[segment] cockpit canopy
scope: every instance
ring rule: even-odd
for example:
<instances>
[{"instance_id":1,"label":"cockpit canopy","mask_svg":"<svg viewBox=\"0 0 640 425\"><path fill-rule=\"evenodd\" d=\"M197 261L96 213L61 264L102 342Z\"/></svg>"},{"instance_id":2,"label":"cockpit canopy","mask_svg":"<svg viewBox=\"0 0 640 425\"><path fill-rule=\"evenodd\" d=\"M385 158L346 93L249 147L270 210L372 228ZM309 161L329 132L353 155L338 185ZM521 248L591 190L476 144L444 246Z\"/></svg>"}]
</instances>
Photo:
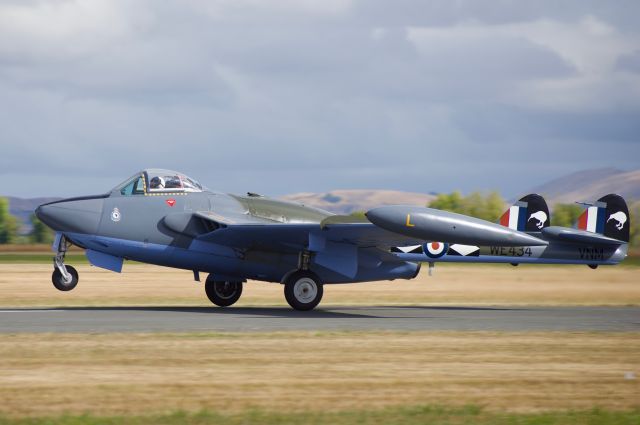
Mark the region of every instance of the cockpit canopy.
<instances>
[{"instance_id":1,"label":"cockpit canopy","mask_svg":"<svg viewBox=\"0 0 640 425\"><path fill-rule=\"evenodd\" d=\"M123 183L117 186L113 192L118 192L123 196L141 195L150 194L161 194L195 192L202 192L203 188L197 181L181 173L169 170L159 169L146 169L128 179Z\"/></svg>"}]
</instances>

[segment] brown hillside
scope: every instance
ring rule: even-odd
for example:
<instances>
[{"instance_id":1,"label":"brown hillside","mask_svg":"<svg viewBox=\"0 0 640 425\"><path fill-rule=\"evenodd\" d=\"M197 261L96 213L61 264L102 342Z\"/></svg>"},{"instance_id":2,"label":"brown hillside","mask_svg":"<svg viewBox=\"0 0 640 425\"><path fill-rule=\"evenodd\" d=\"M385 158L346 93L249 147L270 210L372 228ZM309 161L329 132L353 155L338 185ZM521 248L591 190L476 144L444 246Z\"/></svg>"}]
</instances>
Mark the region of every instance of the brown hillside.
<instances>
[{"instance_id":1,"label":"brown hillside","mask_svg":"<svg viewBox=\"0 0 640 425\"><path fill-rule=\"evenodd\" d=\"M300 193L282 196L282 199L297 202L336 213L347 214L356 211L361 211L370 209L380 205L402 204L426 206L429 202L435 198L435 195L419 193L387 190L336 190L326 193Z\"/></svg>"}]
</instances>

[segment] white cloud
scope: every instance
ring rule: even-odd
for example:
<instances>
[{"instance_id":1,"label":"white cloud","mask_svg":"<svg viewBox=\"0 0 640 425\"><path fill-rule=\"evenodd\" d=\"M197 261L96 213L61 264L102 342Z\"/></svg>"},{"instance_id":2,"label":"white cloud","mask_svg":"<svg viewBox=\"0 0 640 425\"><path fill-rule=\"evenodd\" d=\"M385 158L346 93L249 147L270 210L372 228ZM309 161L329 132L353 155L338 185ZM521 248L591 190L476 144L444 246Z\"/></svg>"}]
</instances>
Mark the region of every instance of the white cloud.
<instances>
[{"instance_id":1,"label":"white cloud","mask_svg":"<svg viewBox=\"0 0 640 425\"><path fill-rule=\"evenodd\" d=\"M0 4L0 52L4 55L22 56L30 59L45 58L51 60L57 60L71 56L91 54L131 35L133 21L140 26L142 15L132 13L135 9L127 7L123 2L105 0L75 1L58 0L52 1L5 3Z\"/></svg>"},{"instance_id":2,"label":"white cloud","mask_svg":"<svg viewBox=\"0 0 640 425\"><path fill-rule=\"evenodd\" d=\"M488 25L473 21L460 23L450 27L430 28L410 27L407 36L416 46L418 51L425 52L439 45L444 50L461 46L465 49L478 44L486 46L522 39L556 54L576 71L565 75L528 75L520 69L516 76L520 80L513 91L503 93L502 100L518 105L564 111L608 110L622 106L640 106L637 94L640 90L640 78L632 75L623 75L616 66L620 58L633 53L640 45L640 36L636 33L623 32L592 16L588 15L575 22L564 22L546 18L529 22ZM518 65L520 58L501 58L485 56L486 61L495 63L498 67ZM536 68L536 63L529 63L530 68ZM494 70L498 76L500 70Z\"/></svg>"},{"instance_id":3,"label":"white cloud","mask_svg":"<svg viewBox=\"0 0 640 425\"><path fill-rule=\"evenodd\" d=\"M506 191L520 186L524 176L542 166L523 154L534 142L554 154L556 171L571 159L571 168L584 168L607 159L606 165L622 167L637 164L639 135L638 74L631 71L639 46L638 31L615 6L577 1L559 10L554 3L517 4L469 1L412 2L277 0L174 1L0 1L0 172L9 175L16 193L71 195L92 192L107 180L119 181L140 167L153 166L180 169L211 186L236 192L250 187L268 193L355 187L388 187L410 190L474 189L502 182ZM65 181L81 174L84 187L55 187L42 193L41 176L33 177L26 167ZM624 145L604 158L597 149L580 149L606 142ZM516 172L508 179L490 174L498 167Z\"/></svg>"},{"instance_id":4,"label":"white cloud","mask_svg":"<svg viewBox=\"0 0 640 425\"><path fill-rule=\"evenodd\" d=\"M244 18L258 15L262 12L278 15L295 15L300 16L300 14L309 15L313 17L324 16L339 16L343 15L351 9L353 1L349 0L271 0L267 2L260 0L233 0L197 1L191 0L185 3L198 10L205 12L209 17L217 19ZM251 14L246 13L247 10L253 10Z\"/></svg>"},{"instance_id":5,"label":"white cloud","mask_svg":"<svg viewBox=\"0 0 640 425\"><path fill-rule=\"evenodd\" d=\"M640 39L637 35L624 34L606 23L593 16L587 16L576 22L560 22L547 19L529 23L506 25L502 30L515 36L523 36L530 40L554 51L571 63L584 75L603 75L612 71L618 57L634 51L640 43Z\"/></svg>"}]
</instances>

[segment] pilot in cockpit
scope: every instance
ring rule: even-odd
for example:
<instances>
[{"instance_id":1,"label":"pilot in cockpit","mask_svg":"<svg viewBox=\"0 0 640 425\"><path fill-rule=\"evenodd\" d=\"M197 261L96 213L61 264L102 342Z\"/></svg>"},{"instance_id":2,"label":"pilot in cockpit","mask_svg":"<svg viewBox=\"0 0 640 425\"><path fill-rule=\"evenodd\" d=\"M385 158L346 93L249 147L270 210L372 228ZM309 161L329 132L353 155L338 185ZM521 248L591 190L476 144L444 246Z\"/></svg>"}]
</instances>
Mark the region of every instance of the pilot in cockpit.
<instances>
[{"instance_id":1,"label":"pilot in cockpit","mask_svg":"<svg viewBox=\"0 0 640 425\"><path fill-rule=\"evenodd\" d=\"M150 181L150 189L164 189L165 187L165 182L163 178L158 176L154 176Z\"/></svg>"}]
</instances>

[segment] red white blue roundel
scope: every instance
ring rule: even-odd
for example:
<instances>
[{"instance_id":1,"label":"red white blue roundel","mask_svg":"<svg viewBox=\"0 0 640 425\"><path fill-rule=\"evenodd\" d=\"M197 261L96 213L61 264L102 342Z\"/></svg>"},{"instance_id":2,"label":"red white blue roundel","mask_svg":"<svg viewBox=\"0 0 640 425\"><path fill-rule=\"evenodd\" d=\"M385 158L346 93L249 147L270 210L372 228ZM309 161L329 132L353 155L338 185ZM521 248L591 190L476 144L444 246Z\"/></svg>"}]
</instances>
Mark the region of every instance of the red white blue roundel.
<instances>
[{"instance_id":1,"label":"red white blue roundel","mask_svg":"<svg viewBox=\"0 0 640 425\"><path fill-rule=\"evenodd\" d=\"M443 256L447 253L448 248L448 244L440 242L431 242L423 244L423 248L424 252L429 258L439 258Z\"/></svg>"}]
</instances>

